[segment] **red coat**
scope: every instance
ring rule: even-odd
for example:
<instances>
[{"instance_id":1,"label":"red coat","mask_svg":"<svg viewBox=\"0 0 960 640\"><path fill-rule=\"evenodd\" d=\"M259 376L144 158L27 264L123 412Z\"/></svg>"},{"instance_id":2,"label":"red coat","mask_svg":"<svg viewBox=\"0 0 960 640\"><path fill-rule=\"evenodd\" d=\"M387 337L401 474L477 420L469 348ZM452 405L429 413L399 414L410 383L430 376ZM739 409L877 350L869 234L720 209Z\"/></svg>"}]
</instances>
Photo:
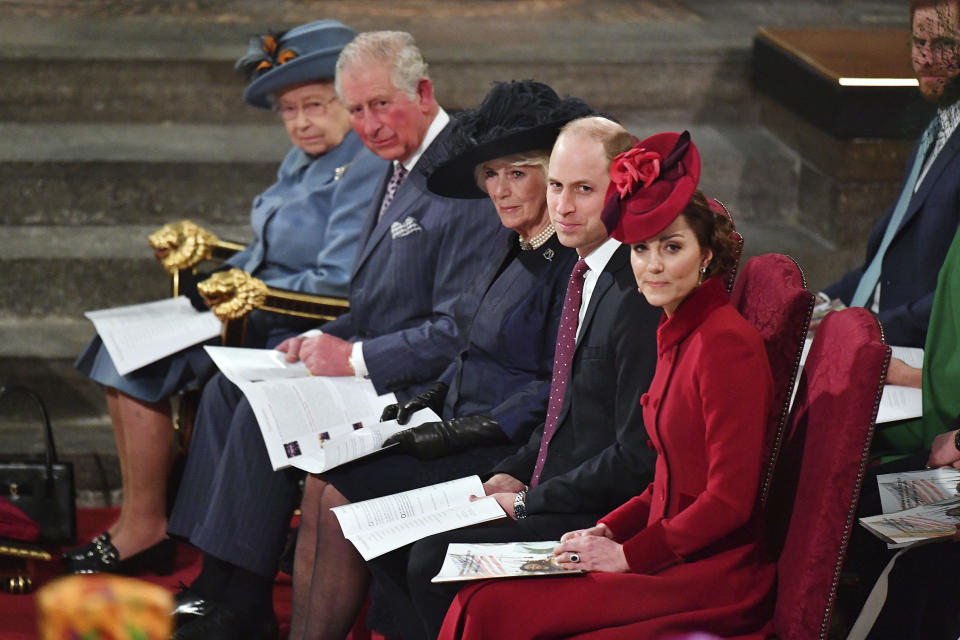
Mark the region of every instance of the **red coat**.
<instances>
[{"instance_id":1,"label":"red coat","mask_svg":"<svg viewBox=\"0 0 960 640\"><path fill-rule=\"evenodd\" d=\"M654 482L644 492L601 519L622 543L631 573L590 573L585 576L492 581L462 589L448 613L440 637L473 639L570 637L650 639L681 637L687 632L700 631L728 637L760 630L772 613L775 568L762 546L762 523L757 497L763 463L763 444L773 385L761 337L729 304L722 282L714 277L696 289L658 329L658 366L648 393L643 398L645 423L658 457Z\"/></svg>"}]
</instances>

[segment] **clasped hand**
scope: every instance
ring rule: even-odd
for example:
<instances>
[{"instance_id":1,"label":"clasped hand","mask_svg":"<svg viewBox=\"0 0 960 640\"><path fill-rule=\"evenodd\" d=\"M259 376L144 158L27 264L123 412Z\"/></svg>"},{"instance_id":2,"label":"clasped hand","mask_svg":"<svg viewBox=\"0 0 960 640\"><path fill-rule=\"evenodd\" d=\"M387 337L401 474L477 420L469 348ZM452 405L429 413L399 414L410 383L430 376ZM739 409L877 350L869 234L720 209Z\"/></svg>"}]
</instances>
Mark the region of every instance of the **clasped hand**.
<instances>
[{"instance_id":1,"label":"clasped hand","mask_svg":"<svg viewBox=\"0 0 960 640\"><path fill-rule=\"evenodd\" d=\"M555 547L554 554L558 564L565 569L580 569L590 571L598 571L622 573L630 571L621 545L613 540L613 534L607 526L601 523L593 527L569 532L562 536L560 544ZM579 558L577 562L572 562L571 558L575 555Z\"/></svg>"}]
</instances>

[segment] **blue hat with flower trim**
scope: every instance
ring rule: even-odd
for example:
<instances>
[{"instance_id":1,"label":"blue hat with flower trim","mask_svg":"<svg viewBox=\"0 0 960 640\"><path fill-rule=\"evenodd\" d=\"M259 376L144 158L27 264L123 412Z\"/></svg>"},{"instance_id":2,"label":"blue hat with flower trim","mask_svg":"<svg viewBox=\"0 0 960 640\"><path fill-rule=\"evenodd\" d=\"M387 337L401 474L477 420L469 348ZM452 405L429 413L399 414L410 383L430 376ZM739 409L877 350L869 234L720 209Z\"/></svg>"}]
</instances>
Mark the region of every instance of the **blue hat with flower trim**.
<instances>
[{"instance_id":1,"label":"blue hat with flower trim","mask_svg":"<svg viewBox=\"0 0 960 640\"><path fill-rule=\"evenodd\" d=\"M257 36L251 38L246 54L236 62L235 68L244 72L250 81L243 94L244 100L250 105L268 109L272 107L268 97L279 89L300 83L334 78L337 59L344 46L354 39L356 34L351 28L335 20L318 20L294 28L282 33Z\"/></svg>"}]
</instances>

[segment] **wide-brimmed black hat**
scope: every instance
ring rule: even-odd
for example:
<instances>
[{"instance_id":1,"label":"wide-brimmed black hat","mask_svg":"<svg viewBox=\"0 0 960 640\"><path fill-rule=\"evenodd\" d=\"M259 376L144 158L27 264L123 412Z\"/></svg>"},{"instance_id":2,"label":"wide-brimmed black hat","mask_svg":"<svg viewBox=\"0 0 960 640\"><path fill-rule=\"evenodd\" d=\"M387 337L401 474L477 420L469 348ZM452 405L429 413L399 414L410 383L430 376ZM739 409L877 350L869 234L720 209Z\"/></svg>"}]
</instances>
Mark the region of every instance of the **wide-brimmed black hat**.
<instances>
[{"instance_id":1,"label":"wide-brimmed black hat","mask_svg":"<svg viewBox=\"0 0 960 640\"><path fill-rule=\"evenodd\" d=\"M356 35L352 29L336 20L319 20L295 27L279 35L254 36L250 41L247 52L234 66L244 71L251 80L242 95L247 103L262 108L270 108L269 96L282 88L300 83L334 78L336 62L341 51Z\"/></svg>"},{"instance_id":2,"label":"wide-brimmed black hat","mask_svg":"<svg viewBox=\"0 0 960 640\"><path fill-rule=\"evenodd\" d=\"M488 196L477 185L475 179L475 167L482 162L509 155L543 149L551 149L561 128L569 121L597 113L580 99L571 97L561 99L551 87L535 80L497 82L484 99L478 109L465 110L456 116L453 129L444 144L444 159L431 168L427 166L428 176L427 185L430 191L441 196L456 198L480 198Z\"/></svg>"}]
</instances>

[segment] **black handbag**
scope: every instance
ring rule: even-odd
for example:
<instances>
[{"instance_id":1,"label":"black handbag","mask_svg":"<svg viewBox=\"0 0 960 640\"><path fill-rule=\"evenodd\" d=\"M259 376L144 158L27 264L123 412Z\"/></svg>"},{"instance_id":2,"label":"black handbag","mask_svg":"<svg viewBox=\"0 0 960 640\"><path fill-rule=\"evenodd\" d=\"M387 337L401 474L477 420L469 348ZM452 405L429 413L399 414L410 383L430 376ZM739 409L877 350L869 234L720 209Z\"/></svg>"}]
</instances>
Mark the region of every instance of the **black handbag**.
<instances>
[{"instance_id":1,"label":"black handbag","mask_svg":"<svg viewBox=\"0 0 960 640\"><path fill-rule=\"evenodd\" d=\"M41 532L41 541L46 543L65 544L73 543L76 537L76 510L73 467L72 462L58 462L51 425L46 407L41 397L33 391L20 385L14 384L0 387L0 398L15 392L27 395L37 401L43 422L46 452L44 461L14 460L0 460L0 495L4 496L38 524Z\"/></svg>"}]
</instances>

